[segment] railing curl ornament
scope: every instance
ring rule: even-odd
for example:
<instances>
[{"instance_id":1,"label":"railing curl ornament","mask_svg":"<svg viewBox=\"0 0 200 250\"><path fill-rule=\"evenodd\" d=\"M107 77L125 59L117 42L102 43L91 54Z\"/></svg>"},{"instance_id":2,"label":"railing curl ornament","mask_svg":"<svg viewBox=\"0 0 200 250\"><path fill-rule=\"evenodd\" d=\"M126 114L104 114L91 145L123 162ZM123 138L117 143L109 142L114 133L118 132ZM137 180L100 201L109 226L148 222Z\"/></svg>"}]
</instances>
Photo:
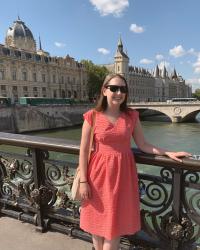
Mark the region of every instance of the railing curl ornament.
<instances>
[{"instance_id":1,"label":"railing curl ornament","mask_svg":"<svg viewBox=\"0 0 200 250\"><path fill-rule=\"evenodd\" d=\"M187 181L188 181L192 183L198 183L200 179L200 177L199 172L197 172L189 170L190 171L185 171L183 176L186 182Z\"/></svg>"},{"instance_id":2,"label":"railing curl ornament","mask_svg":"<svg viewBox=\"0 0 200 250\"><path fill-rule=\"evenodd\" d=\"M160 171L160 175L163 181L163 182L167 182L171 180L173 178L174 170L172 169L166 168L162 168Z\"/></svg>"}]
</instances>

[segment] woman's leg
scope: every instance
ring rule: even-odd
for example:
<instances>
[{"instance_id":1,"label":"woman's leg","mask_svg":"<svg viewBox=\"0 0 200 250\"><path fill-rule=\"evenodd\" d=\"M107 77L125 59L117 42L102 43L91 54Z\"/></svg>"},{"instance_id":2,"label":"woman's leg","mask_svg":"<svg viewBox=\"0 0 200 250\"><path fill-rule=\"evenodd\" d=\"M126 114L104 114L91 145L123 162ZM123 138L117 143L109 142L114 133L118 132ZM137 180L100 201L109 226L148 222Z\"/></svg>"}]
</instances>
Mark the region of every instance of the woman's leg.
<instances>
[{"instance_id":1,"label":"woman's leg","mask_svg":"<svg viewBox=\"0 0 200 250\"><path fill-rule=\"evenodd\" d=\"M119 250L120 238L119 236L118 238L116 238L112 240L110 240L104 239L103 248L101 249L106 250Z\"/></svg>"},{"instance_id":2,"label":"woman's leg","mask_svg":"<svg viewBox=\"0 0 200 250\"><path fill-rule=\"evenodd\" d=\"M93 244L95 248L95 250L103 250L103 246L104 238L100 236L94 235L92 235Z\"/></svg>"}]
</instances>

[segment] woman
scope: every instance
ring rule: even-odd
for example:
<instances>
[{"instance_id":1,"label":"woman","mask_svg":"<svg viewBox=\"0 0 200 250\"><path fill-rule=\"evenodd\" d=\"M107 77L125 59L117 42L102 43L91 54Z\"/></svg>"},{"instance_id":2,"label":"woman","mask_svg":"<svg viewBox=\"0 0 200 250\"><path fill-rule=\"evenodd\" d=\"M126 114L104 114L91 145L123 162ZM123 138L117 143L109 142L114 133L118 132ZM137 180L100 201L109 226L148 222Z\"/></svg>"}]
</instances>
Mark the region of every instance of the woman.
<instances>
[{"instance_id":1,"label":"woman","mask_svg":"<svg viewBox=\"0 0 200 250\"><path fill-rule=\"evenodd\" d=\"M138 116L138 112L127 107L128 88L126 80L123 76L117 74L107 75L102 87L100 98L95 110L91 110L84 114L84 121L82 131L79 162L81 178L80 181L80 191L82 199L81 215L80 220L80 227L84 230L92 234L93 243L96 250L116 250L119 248L120 236L124 235L133 234L140 230L140 215L138 185L138 181L136 167L133 155L131 149L131 138L133 137L136 144L143 152L160 155L166 155L174 160L181 161L178 157L190 156L190 154L183 152L170 152L147 143L144 137ZM94 150L91 155L89 163L87 163L90 135L94 111L95 113L94 136L93 140L94 144Z\"/></svg>"}]
</instances>

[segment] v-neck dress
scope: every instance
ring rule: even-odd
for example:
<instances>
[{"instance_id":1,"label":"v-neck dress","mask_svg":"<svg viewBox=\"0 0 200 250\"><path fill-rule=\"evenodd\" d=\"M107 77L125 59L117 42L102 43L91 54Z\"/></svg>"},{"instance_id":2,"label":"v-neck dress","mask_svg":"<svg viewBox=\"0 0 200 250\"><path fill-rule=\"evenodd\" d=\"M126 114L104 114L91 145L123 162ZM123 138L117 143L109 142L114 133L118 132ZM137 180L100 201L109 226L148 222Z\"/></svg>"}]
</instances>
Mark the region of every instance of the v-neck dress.
<instances>
[{"instance_id":1,"label":"v-neck dress","mask_svg":"<svg viewBox=\"0 0 200 250\"><path fill-rule=\"evenodd\" d=\"M136 166L134 158L131 149L131 140L136 122L138 118L138 112L133 110L120 114L120 115L114 124L110 122L103 112L96 112L96 119L94 127L94 151L92 152L87 171L88 178L88 182L91 188L92 198L86 201L83 201L81 205L80 226L83 230L95 235L101 236L109 240L113 239L119 236L133 234L140 230L140 211L139 204L138 181ZM93 109L84 114L84 118L92 127L92 119Z\"/></svg>"}]
</instances>

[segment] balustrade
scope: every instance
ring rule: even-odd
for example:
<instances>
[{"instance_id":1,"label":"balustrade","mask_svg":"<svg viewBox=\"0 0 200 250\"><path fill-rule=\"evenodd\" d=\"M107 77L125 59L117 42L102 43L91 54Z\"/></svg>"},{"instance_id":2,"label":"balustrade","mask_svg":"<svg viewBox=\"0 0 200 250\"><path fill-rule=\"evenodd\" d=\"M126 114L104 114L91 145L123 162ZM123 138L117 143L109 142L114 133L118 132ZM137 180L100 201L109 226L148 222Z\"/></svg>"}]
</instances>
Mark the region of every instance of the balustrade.
<instances>
[{"instance_id":1,"label":"balustrade","mask_svg":"<svg viewBox=\"0 0 200 250\"><path fill-rule=\"evenodd\" d=\"M42 232L46 230L52 229L78 237L84 240L91 240L89 234L82 231L79 227L79 220L80 204L70 199L70 188L72 184L74 170L77 164L79 151L79 142L60 139L47 138L14 134L0 133L0 216L4 215L11 216L18 219L35 224L37 230ZM143 153L133 148L133 152L138 166L142 229L137 235L125 236L121 239L121 249L130 249L134 246L138 249L168 249L176 250L197 249L199 243L200 229L200 161L186 158L184 158L182 163L176 162L164 156L157 156Z\"/></svg>"}]
</instances>

